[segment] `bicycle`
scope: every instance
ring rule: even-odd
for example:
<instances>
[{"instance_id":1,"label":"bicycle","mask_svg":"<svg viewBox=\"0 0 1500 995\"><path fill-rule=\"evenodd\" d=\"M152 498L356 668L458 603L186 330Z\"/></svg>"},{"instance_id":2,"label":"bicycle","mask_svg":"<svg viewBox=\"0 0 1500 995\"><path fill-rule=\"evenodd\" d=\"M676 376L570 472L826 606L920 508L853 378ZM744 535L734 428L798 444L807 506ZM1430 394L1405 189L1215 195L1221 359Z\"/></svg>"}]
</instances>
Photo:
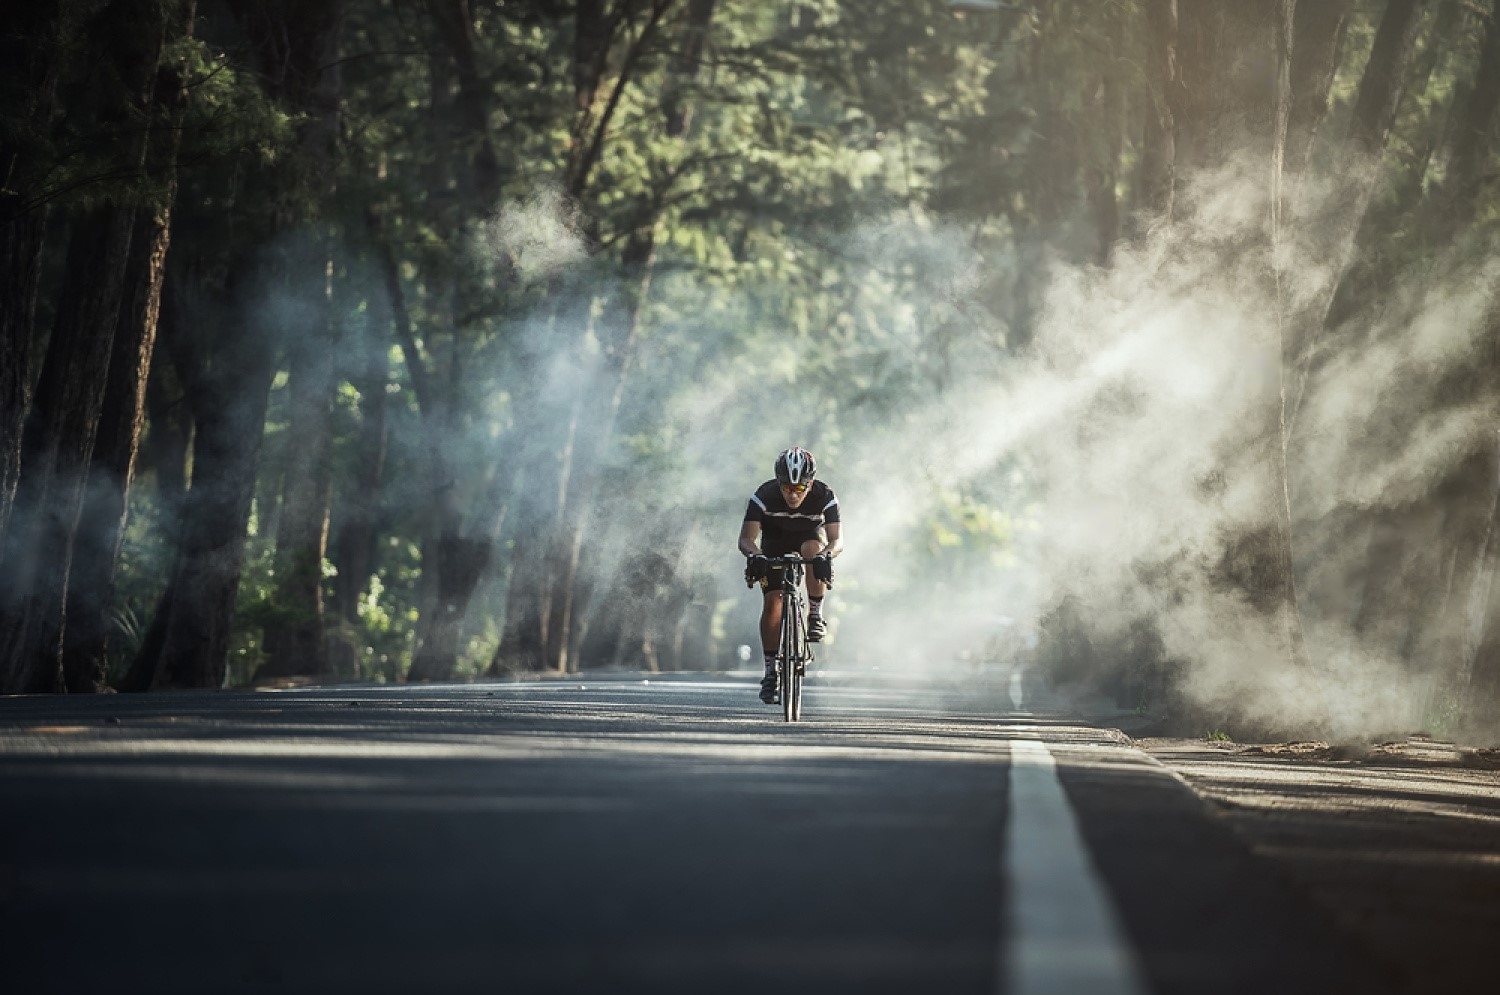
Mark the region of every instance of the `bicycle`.
<instances>
[{"instance_id":1,"label":"bicycle","mask_svg":"<svg viewBox=\"0 0 1500 995\"><path fill-rule=\"evenodd\" d=\"M813 563L813 559L803 557L796 553L788 553L778 557L768 557L771 566L781 566L782 615L775 660L779 681L784 720L788 722L800 721L802 693L807 664L814 661L806 635L807 608L802 584L805 567Z\"/></svg>"}]
</instances>

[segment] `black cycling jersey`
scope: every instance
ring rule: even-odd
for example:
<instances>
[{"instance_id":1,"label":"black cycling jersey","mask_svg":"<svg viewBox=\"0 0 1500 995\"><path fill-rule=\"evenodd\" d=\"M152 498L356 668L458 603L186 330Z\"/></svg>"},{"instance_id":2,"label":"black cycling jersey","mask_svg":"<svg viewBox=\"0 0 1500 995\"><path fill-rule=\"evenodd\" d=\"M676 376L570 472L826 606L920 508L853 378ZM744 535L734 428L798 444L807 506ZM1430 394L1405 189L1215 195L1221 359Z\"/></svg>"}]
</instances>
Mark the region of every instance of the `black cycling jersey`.
<instances>
[{"instance_id":1,"label":"black cycling jersey","mask_svg":"<svg viewBox=\"0 0 1500 995\"><path fill-rule=\"evenodd\" d=\"M816 537L826 524L840 522L838 502L831 488L821 480L814 480L801 504L795 509L789 508L776 479L765 481L753 494L748 503L745 520L760 522L762 529L762 549L770 555L794 551L804 540Z\"/></svg>"}]
</instances>

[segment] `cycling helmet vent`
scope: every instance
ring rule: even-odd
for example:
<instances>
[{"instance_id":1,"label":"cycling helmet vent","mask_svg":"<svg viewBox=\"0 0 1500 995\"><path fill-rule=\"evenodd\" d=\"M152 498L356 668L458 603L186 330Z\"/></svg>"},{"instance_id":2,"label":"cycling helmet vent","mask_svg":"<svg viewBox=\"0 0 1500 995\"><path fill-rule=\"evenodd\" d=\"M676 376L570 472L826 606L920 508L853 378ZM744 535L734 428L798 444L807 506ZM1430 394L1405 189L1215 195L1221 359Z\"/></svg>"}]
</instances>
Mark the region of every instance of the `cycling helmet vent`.
<instances>
[{"instance_id":1,"label":"cycling helmet vent","mask_svg":"<svg viewBox=\"0 0 1500 995\"><path fill-rule=\"evenodd\" d=\"M783 451L777 458L775 464L775 476L779 483L786 485L808 484L815 478L815 460L811 453L798 447L793 447Z\"/></svg>"}]
</instances>

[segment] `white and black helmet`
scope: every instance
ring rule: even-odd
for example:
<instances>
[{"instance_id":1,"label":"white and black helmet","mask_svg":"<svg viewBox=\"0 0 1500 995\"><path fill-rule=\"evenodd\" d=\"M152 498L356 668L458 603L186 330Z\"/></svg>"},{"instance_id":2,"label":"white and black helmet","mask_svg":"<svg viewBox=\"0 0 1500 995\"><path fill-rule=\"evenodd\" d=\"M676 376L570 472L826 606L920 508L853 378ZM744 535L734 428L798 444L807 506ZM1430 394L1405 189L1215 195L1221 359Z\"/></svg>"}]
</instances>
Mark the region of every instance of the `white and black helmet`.
<instances>
[{"instance_id":1,"label":"white and black helmet","mask_svg":"<svg viewBox=\"0 0 1500 995\"><path fill-rule=\"evenodd\" d=\"M774 469L776 480L783 485L809 485L815 477L815 460L811 453L799 447L792 447L783 451L776 459Z\"/></svg>"}]
</instances>

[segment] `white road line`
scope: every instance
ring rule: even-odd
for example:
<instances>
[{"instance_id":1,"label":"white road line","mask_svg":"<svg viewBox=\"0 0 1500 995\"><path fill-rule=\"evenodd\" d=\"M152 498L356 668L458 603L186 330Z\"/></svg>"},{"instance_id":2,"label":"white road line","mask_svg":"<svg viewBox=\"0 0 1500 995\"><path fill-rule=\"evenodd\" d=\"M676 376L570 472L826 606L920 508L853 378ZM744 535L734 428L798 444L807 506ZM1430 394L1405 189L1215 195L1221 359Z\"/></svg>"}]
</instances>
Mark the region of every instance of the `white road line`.
<instances>
[{"instance_id":1,"label":"white road line","mask_svg":"<svg viewBox=\"0 0 1500 995\"><path fill-rule=\"evenodd\" d=\"M1075 818L1057 777L1055 759L1039 740L1016 740L1011 742L1008 823L1002 858L1009 930L999 991L1005 995L1142 995L1148 990L1077 829Z\"/></svg>"}]
</instances>

